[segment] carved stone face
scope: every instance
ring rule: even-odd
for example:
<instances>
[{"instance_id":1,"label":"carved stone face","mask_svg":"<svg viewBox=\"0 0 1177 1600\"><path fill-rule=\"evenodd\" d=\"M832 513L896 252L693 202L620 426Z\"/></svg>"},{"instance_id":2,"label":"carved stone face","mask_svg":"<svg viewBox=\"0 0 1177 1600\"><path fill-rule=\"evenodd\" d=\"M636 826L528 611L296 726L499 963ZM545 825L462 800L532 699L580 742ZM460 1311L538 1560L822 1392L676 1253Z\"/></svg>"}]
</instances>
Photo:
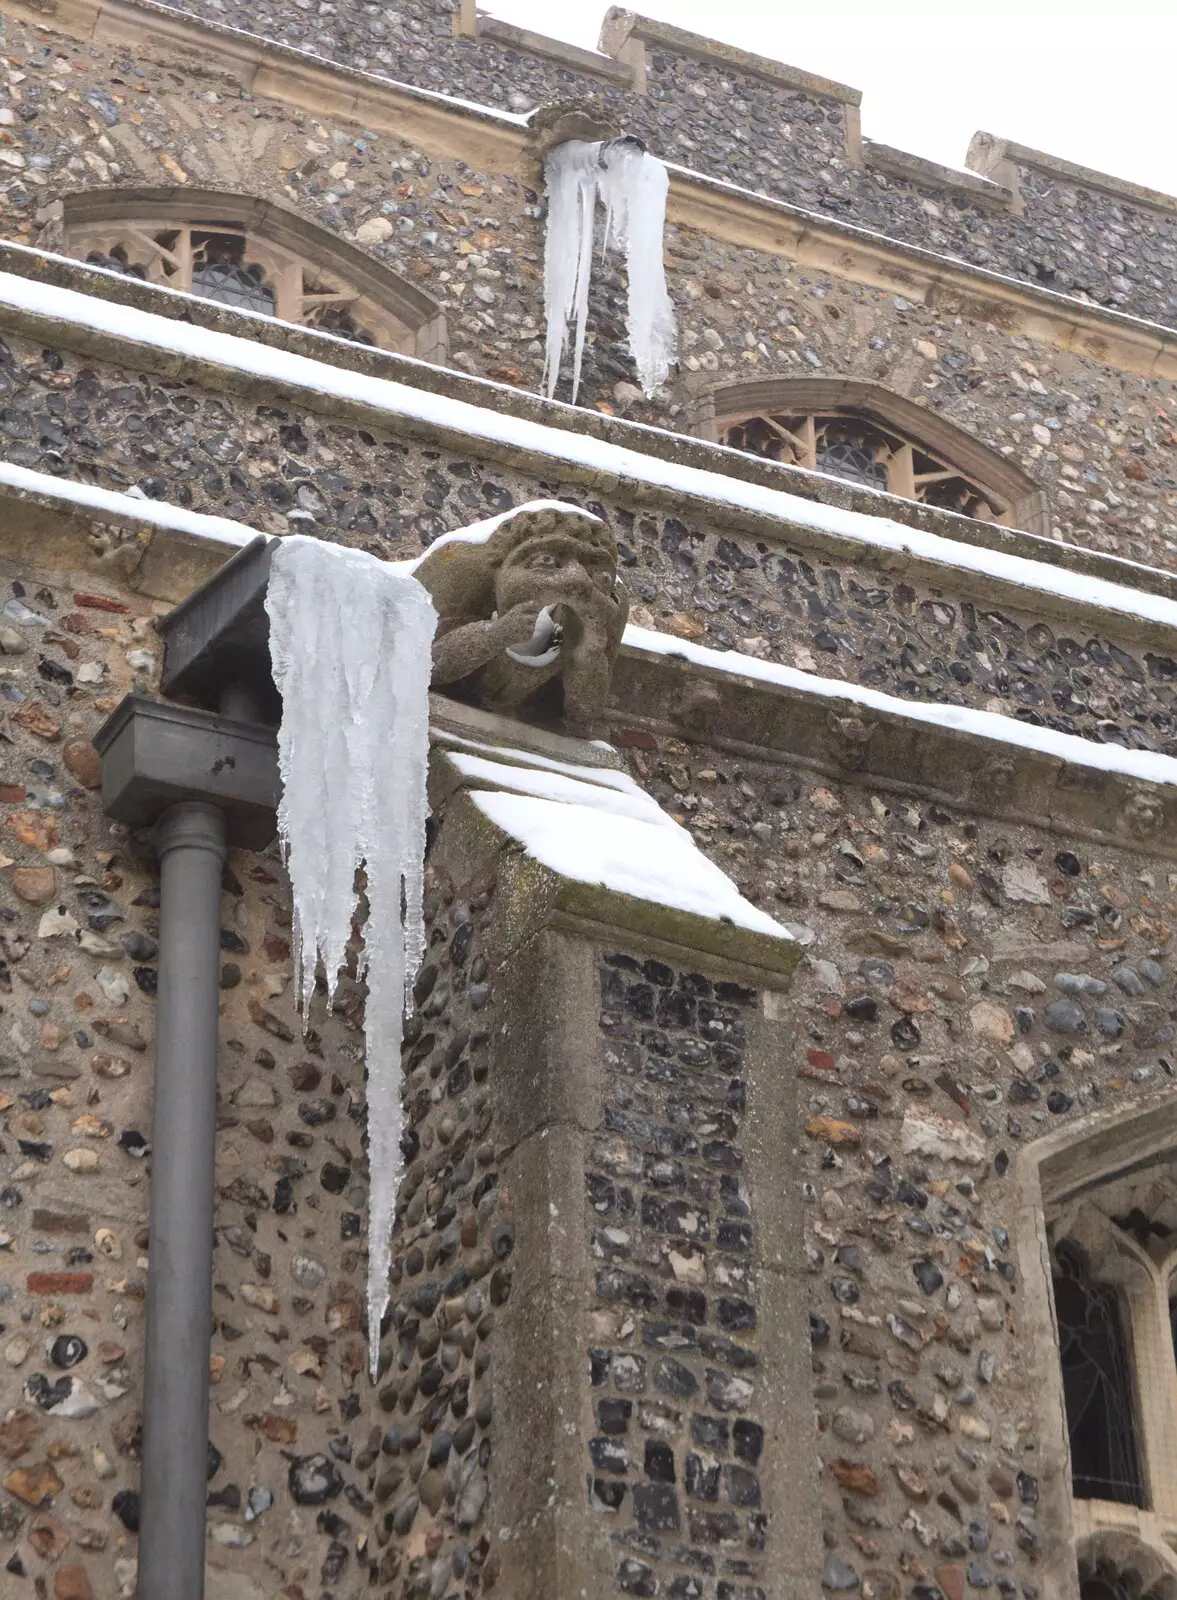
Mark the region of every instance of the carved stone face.
<instances>
[{"instance_id":1,"label":"carved stone face","mask_svg":"<svg viewBox=\"0 0 1177 1600\"><path fill-rule=\"evenodd\" d=\"M523 508L481 544L454 541L423 560L416 573L434 597L440 619L434 650L434 686L455 685L452 692L498 710L524 710L545 720L561 716L572 731L590 732L606 707L612 662L619 647L628 611L627 596L616 584L617 552L615 541L598 520L572 507Z\"/></svg>"},{"instance_id":2,"label":"carved stone face","mask_svg":"<svg viewBox=\"0 0 1177 1600\"><path fill-rule=\"evenodd\" d=\"M616 554L565 535L554 534L525 542L512 551L500 568L495 583L496 608L501 613L533 600L542 606L577 600L590 603L610 600L615 583Z\"/></svg>"}]
</instances>

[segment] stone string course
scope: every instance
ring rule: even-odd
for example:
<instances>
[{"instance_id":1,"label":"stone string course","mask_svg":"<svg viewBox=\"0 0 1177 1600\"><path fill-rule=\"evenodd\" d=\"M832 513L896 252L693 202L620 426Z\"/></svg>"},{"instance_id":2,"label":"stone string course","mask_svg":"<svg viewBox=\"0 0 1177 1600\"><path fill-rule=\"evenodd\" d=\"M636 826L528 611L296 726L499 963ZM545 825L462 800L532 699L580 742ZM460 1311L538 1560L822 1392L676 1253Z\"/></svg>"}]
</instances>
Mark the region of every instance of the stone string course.
<instances>
[{"instance_id":1,"label":"stone string course","mask_svg":"<svg viewBox=\"0 0 1177 1600\"><path fill-rule=\"evenodd\" d=\"M747 1086L743 1076L744 1014L758 997L738 984L677 972L661 961L608 952L601 965L601 1044L608 1086L600 1132L590 1151L586 1179L591 1252L595 1267L595 1303L589 1315L589 1363L596 1432L588 1441L587 1501L596 1514L615 1520L616 1584L621 1594L694 1600L765 1600L767 1526L758 1476L766 1431L757 1419L756 1235L740 1145Z\"/></svg>"},{"instance_id":2,"label":"stone string course","mask_svg":"<svg viewBox=\"0 0 1177 1600\"><path fill-rule=\"evenodd\" d=\"M196 186L272 197L351 241L435 297L447 316L452 364L516 386L538 389L542 370L542 196L516 175L481 171L471 163L429 158L387 136L337 127L220 82L215 86L152 60L149 41L135 57L66 40L9 20L3 35L0 89L13 119L0 127L0 221L11 236L55 250L63 243L59 196L80 187ZM682 369L663 398L647 403L636 388L624 341L623 281L615 269L595 279L583 400L619 414L691 431L699 389L772 376L846 376L874 381L928 406L1022 466L1049 494L1054 533L1073 542L1167 567L1177 546L1177 420L1170 383L1115 373L1093 360L1049 349L969 315L934 309L793 265L785 258L719 244L690 229L670 227L666 257L682 335ZM401 14L383 9L375 20L393 25ZM372 513L383 525L396 508L385 505ZM926 229L915 242L942 247ZM1087 262L1098 253L1085 245L1076 255Z\"/></svg>"}]
</instances>

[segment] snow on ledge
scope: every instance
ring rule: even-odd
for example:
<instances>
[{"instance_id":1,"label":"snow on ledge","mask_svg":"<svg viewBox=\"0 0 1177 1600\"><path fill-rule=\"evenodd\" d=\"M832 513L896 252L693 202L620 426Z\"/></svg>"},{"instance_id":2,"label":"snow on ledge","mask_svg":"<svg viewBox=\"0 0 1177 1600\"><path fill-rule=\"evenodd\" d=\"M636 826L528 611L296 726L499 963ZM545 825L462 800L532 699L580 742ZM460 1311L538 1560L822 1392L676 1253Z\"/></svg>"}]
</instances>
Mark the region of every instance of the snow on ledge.
<instances>
[{"instance_id":1,"label":"snow on ledge","mask_svg":"<svg viewBox=\"0 0 1177 1600\"><path fill-rule=\"evenodd\" d=\"M472 789L469 797L484 816L521 843L529 856L561 876L788 942L795 936L744 898L732 881L697 848L689 832L673 821L634 780L602 782L595 768L567 768L592 775L592 782L547 769L561 764L534 765L525 751L494 748L501 761L450 750L449 759L467 779L497 784L497 790ZM625 776L608 772L610 781Z\"/></svg>"},{"instance_id":2,"label":"snow on ledge","mask_svg":"<svg viewBox=\"0 0 1177 1600\"><path fill-rule=\"evenodd\" d=\"M1018 747L1065 762L1151 783L1177 785L1177 758L1151 752L1125 749L1025 723L1003 714L952 705L902 699L846 680L826 678L733 651L716 650L629 624L623 636L623 645L648 655L681 657L699 666L776 685L810 696L851 701L889 716L905 718Z\"/></svg>"},{"instance_id":3,"label":"snow on ledge","mask_svg":"<svg viewBox=\"0 0 1177 1600\"><path fill-rule=\"evenodd\" d=\"M153 501L143 495L105 490L99 487L30 470L8 462L0 461L0 485L26 493L64 501L102 514L106 519L133 520L238 548L258 537L259 530L235 521L192 511L167 502Z\"/></svg>"},{"instance_id":4,"label":"snow on ledge","mask_svg":"<svg viewBox=\"0 0 1177 1600\"><path fill-rule=\"evenodd\" d=\"M68 322L118 338L138 341L200 363L213 363L275 383L284 389L365 404L402 418L463 434L470 438L546 456L552 460L638 482L923 560L946 570L965 570L1025 588L1027 608L1033 608L1038 593L1177 628L1177 601L1031 559L961 543L878 516L811 501L788 492L676 462L562 428L489 409L498 386L486 382L487 407L338 367L299 354L9 273L0 273L0 305Z\"/></svg>"}]
</instances>

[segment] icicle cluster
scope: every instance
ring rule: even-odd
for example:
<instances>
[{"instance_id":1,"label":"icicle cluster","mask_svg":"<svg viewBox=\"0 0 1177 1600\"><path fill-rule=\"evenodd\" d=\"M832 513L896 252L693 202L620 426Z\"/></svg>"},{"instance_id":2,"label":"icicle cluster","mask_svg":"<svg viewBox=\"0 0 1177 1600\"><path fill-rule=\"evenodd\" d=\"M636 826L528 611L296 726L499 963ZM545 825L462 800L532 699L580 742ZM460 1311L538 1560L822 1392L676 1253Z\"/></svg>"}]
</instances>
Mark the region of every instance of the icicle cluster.
<instances>
[{"instance_id":1,"label":"icicle cluster","mask_svg":"<svg viewBox=\"0 0 1177 1600\"><path fill-rule=\"evenodd\" d=\"M676 352L677 336L673 308L666 286L663 256L663 235L668 178L664 164L648 154L636 140L628 138L603 142L567 141L550 150L544 160L549 209L545 247L545 309L547 329L544 382L547 395L552 397L567 346L569 320L574 322L572 398L577 398L581 373L589 292L597 199L606 208L603 253L612 245L625 250L629 283L627 322L630 349L644 393L650 397L665 381Z\"/></svg>"},{"instance_id":2,"label":"icicle cluster","mask_svg":"<svg viewBox=\"0 0 1177 1600\"><path fill-rule=\"evenodd\" d=\"M423 892L431 646L437 619L428 592L407 572L364 553L293 535L274 550L267 600L273 677L284 702L278 751L283 788L278 824L292 882L298 1001L309 1003L320 958L331 995L344 962L356 904L355 873L362 864L366 872L369 909L360 977L367 976L366 1039L370 1185L368 1300L370 1367L376 1378L380 1322L387 1305L391 1231L401 1170L400 1054L403 1018L424 948Z\"/></svg>"}]
</instances>

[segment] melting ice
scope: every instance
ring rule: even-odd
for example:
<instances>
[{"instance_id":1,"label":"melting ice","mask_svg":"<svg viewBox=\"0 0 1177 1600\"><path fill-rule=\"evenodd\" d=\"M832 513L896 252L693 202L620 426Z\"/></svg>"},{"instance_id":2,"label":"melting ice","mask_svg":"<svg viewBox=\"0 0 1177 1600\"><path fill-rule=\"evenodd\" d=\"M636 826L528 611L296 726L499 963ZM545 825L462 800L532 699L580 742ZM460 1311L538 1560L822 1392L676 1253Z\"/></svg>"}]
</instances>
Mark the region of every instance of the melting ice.
<instances>
[{"instance_id":1,"label":"melting ice","mask_svg":"<svg viewBox=\"0 0 1177 1600\"><path fill-rule=\"evenodd\" d=\"M370 1184L368 1299L370 1368L376 1377L380 1321L387 1306L390 1237L401 1170L400 1050L403 1018L424 948L423 901L429 680L436 615L427 592L406 570L363 553L298 535L283 538L274 552L266 601L273 675L283 702L278 755L283 788L278 821L292 884L298 1001L302 1006L313 994L317 961L322 960L330 998L343 964L356 905L355 873L364 865L369 910L359 976L367 978L366 1041Z\"/></svg>"},{"instance_id":2,"label":"melting ice","mask_svg":"<svg viewBox=\"0 0 1177 1600\"><path fill-rule=\"evenodd\" d=\"M599 142L569 140L553 148L544 159L549 208L545 249L545 309L547 329L544 382L547 395L552 397L567 346L569 320L574 322L572 399L578 398L590 285L595 214L598 198L606 209L603 252L613 246L625 250L629 283L627 321L629 344L643 391L650 396L664 383L676 351L677 337L673 308L664 279L663 236L668 177L664 164L644 151L637 140L628 138Z\"/></svg>"}]
</instances>

